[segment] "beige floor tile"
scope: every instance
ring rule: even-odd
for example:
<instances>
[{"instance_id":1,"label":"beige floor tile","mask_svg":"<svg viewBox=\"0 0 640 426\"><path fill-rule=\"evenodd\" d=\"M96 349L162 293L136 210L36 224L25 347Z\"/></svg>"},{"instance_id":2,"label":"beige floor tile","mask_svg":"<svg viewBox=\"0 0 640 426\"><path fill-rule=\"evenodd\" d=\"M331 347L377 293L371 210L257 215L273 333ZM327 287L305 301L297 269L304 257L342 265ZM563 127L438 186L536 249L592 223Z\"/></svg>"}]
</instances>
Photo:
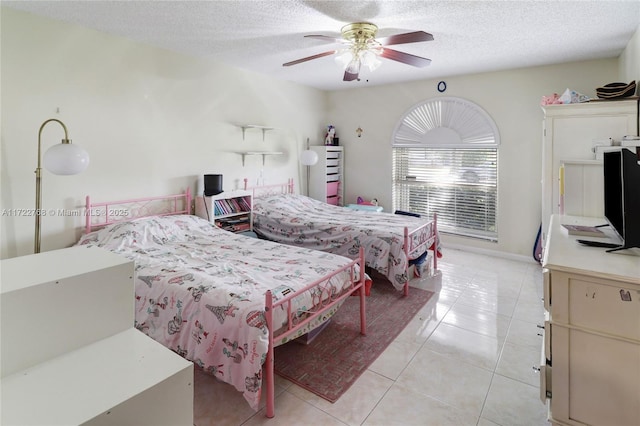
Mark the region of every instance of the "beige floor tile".
<instances>
[{"instance_id":1,"label":"beige floor tile","mask_svg":"<svg viewBox=\"0 0 640 426\"><path fill-rule=\"evenodd\" d=\"M365 426L469 426L475 426L477 422L477 417L473 416L444 403L407 389L399 385L394 385L387 393L363 424Z\"/></svg>"},{"instance_id":2,"label":"beige floor tile","mask_svg":"<svg viewBox=\"0 0 640 426\"><path fill-rule=\"evenodd\" d=\"M421 393L479 417L491 382L492 372L428 350L423 348L413 359L397 380L397 384L401 385L415 392Z\"/></svg>"},{"instance_id":3,"label":"beige floor tile","mask_svg":"<svg viewBox=\"0 0 640 426\"><path fill-rule=\"evenodd\" d=\"M471 331L488 336L497 338L502 343L507 335L509 329L510 317L493 312L462 304L455 304L447 313L443 319L443 323L453 325Z\"/></svg>"},{"instance_id":4,"label":"beige floor tile","mask_svg":"<svg viewBox=\"0 0 640 426\"><path fill-rule=\"evenodd\" d=\"M526 383L535 387L539 386L540 381L539 373L533 367L538 367L540 364L540 346L538 352L529 348L531 347L505 343L504 347L497 365L495 372L506 377Z\"/></svg>"},{"instance_id":5,"label":"beige floor tile","mask_svg":"<svg viewBox=\"0 0 640 426\"><path fill-rule=\"evenodd\" d=\"M289 392L284 392L276 398L276 404L275 417L270 419L265 416L264 409L261 410L248 420L243 426L255 426L259 425L280 426L302 425L309 426L345 426L345 423L342 422Z\"/></svg>"},{"instance_id":6,"label":"beige floor tile","mask_svg":"<svg viewBox=\"0 0 640 426\"><path fill-rule=\"evenodd\" d=\"M486 310L503 315L512 316L518 300L517 296L507 296L499 294L489 294L473 289L469 288L457 299L456 304L462 304Z\"/></svg>"},{"instance_id":7,"label":"beige floor tile","mask_svg":"<svg viewBox=\"0 0 640 426\"><path fill-rule=\"evenodd\" d=\"M534 323L513 318L511 321L505 342L518 345L529 346L540 351L543 341L543 329L539 328L538 325L543 326L545 322Z\"/></svg>"},{"instance_id":8,"label":"beige floor tile","mask_svg":"<svg viewBox=\"0 0 640 426\"><path fill-rule=\"evenodd\" d=\"M422 346L423 344L404 341L395 339L388 347L370 366L369 370L387 378L392 380L396 380Z\"/></svg>"},{"instance_id":9,"label":"beige floor tile","mask_svg":"<svg viewBox=\"0 0 640 426\"><path fill-rule=\"evenodd\" d=\"M496 364L502 348L502 344L495 338L483 335L447 324L441 323L424 345L424 347L440 354L484 368L491 371L495 369Z\"/></svg>"},{"instance_id":10,"label":"beige floor tile","mask_svg":"<svg viewBox=\"0 0 640 426\"><path fill-rule=\"evenodd\" d=\"M449 310L450 306L439 302L437 297L434 295L427 305L417 312L413 319L410 322L399 334L395 340L407 343L422 345L429 337Z\"/></svg>"},{"instance_id":11,"label":"beige floor tile","mask_svg":"<svg viewBox=\"0 0 640 426\"><path fill-rule=\"evenodd\" d=\"M546 408L538 398L539 393L538 388L524 383L495 374L483 409L481 417L503 426L546 426L548 425Z\"/></svg>"}]
</instances>

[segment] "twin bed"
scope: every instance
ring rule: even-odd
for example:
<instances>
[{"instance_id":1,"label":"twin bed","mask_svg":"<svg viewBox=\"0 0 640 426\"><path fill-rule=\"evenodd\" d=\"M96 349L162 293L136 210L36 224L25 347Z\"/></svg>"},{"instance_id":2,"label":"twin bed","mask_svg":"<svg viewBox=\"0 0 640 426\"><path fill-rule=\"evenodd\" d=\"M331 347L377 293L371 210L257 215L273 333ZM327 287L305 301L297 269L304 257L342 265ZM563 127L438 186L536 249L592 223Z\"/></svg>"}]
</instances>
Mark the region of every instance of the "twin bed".
<instances>
[{"instance_id":1,"label":"twin bed","mask_svg":"<svg viewBox=\"0 0 640 426\"><path fill-rule=\"evenodd\" d=\"M273 417L275 394L273 363L273 348L301 336L327 322L348 296L359 295L361 334L366 332L365 303L365 264L383 273L396 288L408 294L408 263L430 249L439 252L436 219L427 221L412 217L356 211L329 205L293 193L293 183L285 184L253 188L254 230L268 240L249 237L220 229L207 221L191 214L191 192L178 195L99 203L86 202L86 232L77 244L98 246L136 261L135 298L135 327L241 392L252 408L258 410L265 380L267 417ZM433 255L435 270L438 255Z\"/></svg>"},{"instance_id":2,"label":"twin bed","mask_svg":"<svg viewBox=\"0 0 640 426\"><path fill-rule=\"evenodd\" d=\"M360 248L364 248L366 265L384 275L394 287L408 295L409 287L409 266L414 260L423 258L429 249L433 251L433 270L437 270L437 258L441 255L435 214L432 219L378 212L354 210L329 204L301 195L295 194L292 180L284 184L248 188L246 179L244 188L253 191L253 230L263 238L281 243L333 253L352 258L358 257Z\"/></svg>"},{"instance_id":3,"label":"twin bed","mask_svg":"<svg viewBox=\"0 0 640 426\"><path fill-rule=\"evenodd\" d=\"M285 245L224 231L205 220L189 214L191 199L189 192L183 195L92 204L87 196L87 230L77 244L98 246L134 260L136 264L135 295L135 310L136 328L240 391L251 406L258 410L264 378L266 393L266 415L273 418L275 393L273 370L273 350L276 345L295 339L327 321L351 294L360 296L361 334L366 333L364 285L365 281L363 252L354 260L333 254Z\"/></svg>"}]
</instances>

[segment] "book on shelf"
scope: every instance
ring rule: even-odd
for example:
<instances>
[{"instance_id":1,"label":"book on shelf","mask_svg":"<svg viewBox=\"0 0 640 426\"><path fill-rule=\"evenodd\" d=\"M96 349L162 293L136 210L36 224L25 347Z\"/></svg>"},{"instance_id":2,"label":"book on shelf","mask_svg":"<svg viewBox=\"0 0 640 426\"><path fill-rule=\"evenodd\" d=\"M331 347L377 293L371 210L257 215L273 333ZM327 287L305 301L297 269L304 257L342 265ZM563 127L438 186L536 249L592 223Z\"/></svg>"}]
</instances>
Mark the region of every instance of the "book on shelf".
<instances>
[{"instance_id":1,"label":"book on shelf","mask_svg":"<svg viewBox=\"0 0 640 426\"><path fill-rule=\"evenodd\" d=\"M569 235L581 236L600 237L606 237L606 234L597 227L591 226L578 225L566 224L561 225L567 230Z\"/></svg>"}]
</instances>

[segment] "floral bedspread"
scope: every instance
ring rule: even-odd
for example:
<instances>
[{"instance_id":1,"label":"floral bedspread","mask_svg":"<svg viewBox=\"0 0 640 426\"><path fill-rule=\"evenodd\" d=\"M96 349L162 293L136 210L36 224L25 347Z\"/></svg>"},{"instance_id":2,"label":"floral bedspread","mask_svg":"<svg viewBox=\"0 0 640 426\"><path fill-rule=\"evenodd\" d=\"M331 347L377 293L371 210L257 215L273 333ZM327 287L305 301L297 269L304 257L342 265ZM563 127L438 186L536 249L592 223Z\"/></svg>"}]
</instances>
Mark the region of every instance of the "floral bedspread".
<instances>
[{"instance_id":1,"label":"floral bedspread","mask_svg":"<svg viewBox=\"0 0 640 426\"><path fill-rule=\"evenodd\" d=\"M268 239L286 244L330 252L353 258L357 256L361 245L365 250L365 259L366 265L385 275L395 288L401 290L408 279L407 268L410 259L416 258L424 252L424 248L410 254L408 260L403 250L405 226L411 231L430 221L429 219L380 212L360 211L332 205L302 195L290 194L274 194L255 197L253 201L254 223L254 231ZM425 241L432 233L432 224L412 236L415 247L418 241Z\"/></svg>"},{"instance_id":2,"label":"floral bedspread","mask_svg":"<svg viewBox=\"0 0 640 426\"><path fill-rule=\"evenodd\" d=\"M264 314L264 294L270 288L276 300L320 278L350 262L347 258L317 251L288 246L224 231L195 216L178 215L140 219L113 225L83 236L77 245L99 246L135 261L135 327L159 342L241 391L251 406L257 411L262 381L262 367L268 348L268 334ZM349 286L349 272L343 272L331 278L327 286L337 293ZM310 296L297 298L296 310L303 311L309 309L315 300ZM274 313L274 324L285 324L286 314L276 309Z\"/></svg>"}]
</instances>

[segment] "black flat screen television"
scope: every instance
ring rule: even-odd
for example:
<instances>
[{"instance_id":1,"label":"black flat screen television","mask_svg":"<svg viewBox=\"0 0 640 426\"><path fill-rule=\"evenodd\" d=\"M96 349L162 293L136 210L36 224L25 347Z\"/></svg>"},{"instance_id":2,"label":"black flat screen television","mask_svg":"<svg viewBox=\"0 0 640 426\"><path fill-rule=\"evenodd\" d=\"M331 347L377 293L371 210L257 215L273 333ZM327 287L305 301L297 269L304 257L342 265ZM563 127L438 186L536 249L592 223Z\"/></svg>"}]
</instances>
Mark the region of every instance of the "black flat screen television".
<instances>
[{"instance_id":1,"label":"black flat screen television","mask_svg":"<svg viewBox=\"0 0 640 426\"><path fill-rule=\"evenodd\" d=\"M604 181L604 214L608 223L622 240L622 246L608 251L612 251L636 247L640 247L640 164L636 148L630 149L625 147L618 151L605 152L603 159Z\"/></svg>"}]
</instances>

